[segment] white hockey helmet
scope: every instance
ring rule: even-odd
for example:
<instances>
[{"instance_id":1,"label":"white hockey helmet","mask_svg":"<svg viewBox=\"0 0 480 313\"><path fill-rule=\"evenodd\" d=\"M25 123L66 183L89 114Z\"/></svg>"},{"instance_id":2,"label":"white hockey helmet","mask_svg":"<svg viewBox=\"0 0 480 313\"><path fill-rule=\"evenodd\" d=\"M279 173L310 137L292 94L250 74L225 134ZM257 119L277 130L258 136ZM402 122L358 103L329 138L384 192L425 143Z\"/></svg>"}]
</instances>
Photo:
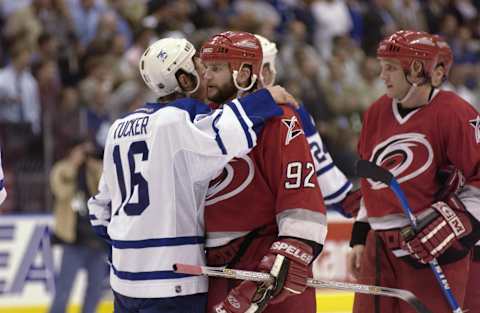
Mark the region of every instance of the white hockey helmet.
<instances>
[{"instance_id":1,"label":"white hockey helmet","mask_svg":"<svg viewBox=\"0 0 480 313\"><path fill-rule=\"evenodd\" d=\"M260 35L256 34L255 35L260 42L262 47L263 56L262 63L262 69L265 64L269 64L270 70L273 74L273 79L270 85L274 83L276 72L275 63L275 59L278 52L278 50L275 43ZM263 76L261 71L260 73L260 78L263 84Z\"/></svg>"},{"instance_id":2,"label":"white hockey helmet","mask_svg":"<svg viewBox=\"0 0 480 313\"><path fill-rule=\"evenodd\" d=\"M194 75L197 81L196 87L187 93L194 93L198 88L200 83L198 73L196 72L194 63L192 58L196 52L194 47L187 39L171 38L164 38L155 42L147 48L141 57L139 63L139 69L143 79L150 89L156 93L160 97L169 95L175 92L182 92L175 75L180 68L187 73Z\"/></svg>"}]
</instances>

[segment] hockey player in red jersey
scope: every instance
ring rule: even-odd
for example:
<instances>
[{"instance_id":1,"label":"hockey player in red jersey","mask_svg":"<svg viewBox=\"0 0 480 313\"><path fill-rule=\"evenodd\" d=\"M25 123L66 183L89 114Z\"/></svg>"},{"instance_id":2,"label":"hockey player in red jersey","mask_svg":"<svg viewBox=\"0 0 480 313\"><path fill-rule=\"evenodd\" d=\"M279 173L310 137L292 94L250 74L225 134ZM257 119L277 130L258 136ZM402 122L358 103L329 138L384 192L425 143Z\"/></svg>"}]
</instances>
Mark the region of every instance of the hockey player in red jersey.
<instances>
[{"instance_id":1,"label":"hockey player in red jersey","mask_svg":"<svg viewBox=\"0 0 480 313\"><path fill-rule=\"evenodd\" d=\"M297 116L289 106L283 106L283 116L266 123L257 146L246 156L230 162L217 179L212 182L206 202L205 221L207 236L207 264L214 266L227 266L233 268L269 272L277 279L273 287L250 282L240 282L215 278L210 280L208 311L233 313L250 312L299 312L316 313L315 291L305 286L305 279L312 275L311 264L322 249L326 234L325 208L315 175L315 171L309 147ZM225 32L212 37L202 46L200 57L207 67L205 76L208 98L215 103L223 103L224 99L235 98L238 92L249 92L255 89L262 61L262 51L259 41L252 34L239 32Z\"/></svg>"},{"instance_id":2,"label":"hockey player in red jersey","mask_svg":"<svg viewBox=\"0 0 480 313\"><path fill-rule=\"evenodd\" d=\"M474 246L473 250L472 261L470 265L470 270L468 282L466 288L466 295L464 305L464 309L473 312L480 312L480 241ZM432 80L434 86L441 85L442 82L447 79L451 67L453 63L453 53L447 42L440 37L438 35L436 38L440 49L439 59L439 63L443 65L442 67L438 67L434 73L434 76ZM456 175L462 175L461 173Z\"/></svg>"},{"instance_id":3,"label":"hockey player in red jersey","mask_svg":"<svg viewBox=\"0 0 480 313\"><path fill-rule=\"evenodd\" d=\"M372 104L364 117L364 122L358 146L360 157L371 161L391 171L400 183L421 226L417 232L412 231L399 203L394 194L384 184L362 179L361 184L363 204L357 220L368 222L373 230L367 234L365 249L352 250L355 254L352 263L358 265L356 271L359 282L412 290L434 313L451 313L451 308L443 297L432 272L426 264L436 257L441 264L452 291L461 306L464 301L472 247L479 237L480 197L480 115L472 106L454 93L436 89L432 79L445 51L438 45L438 38L427 33L410 31L398 31L380 43L377 53L382 68L381 77L386 86L386 94ZM376 312L403 313L414 312L406 304L389 298L363 295L355 295L354 313ZM437 191L442 187L437 179L439 170L452 165L466 175L466 185L459 194L451 193L442 201L437 201Z\"/></svg>"}]
</instances>

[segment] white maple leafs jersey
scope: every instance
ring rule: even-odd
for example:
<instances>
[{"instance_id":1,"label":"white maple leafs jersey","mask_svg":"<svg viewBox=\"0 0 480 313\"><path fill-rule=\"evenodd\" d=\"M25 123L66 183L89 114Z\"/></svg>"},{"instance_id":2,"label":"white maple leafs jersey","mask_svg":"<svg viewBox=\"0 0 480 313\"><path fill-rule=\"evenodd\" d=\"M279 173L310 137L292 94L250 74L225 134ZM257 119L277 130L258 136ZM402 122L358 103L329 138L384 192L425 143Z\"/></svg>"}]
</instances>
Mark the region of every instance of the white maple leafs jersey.
<instances>
[{"instance_id":1,"label":"white maple leafs jersey","mask_svg":"<svg viewBox=\"0 0 480 313\"><path fill-rule=\"evenodd\" d=\"M315 126L314 121L303 105L297 111L301 119L302 125L310 147L315 166L317 179L327 208L341 202L352 188L352 184L338 167L334 163L331 156L327 150Z\"/></svg>"},{"instance_id":2,"label":"white maple leafs jersey","mask_svg":"<svg viewBox=\"0 0 480 313\"><path fill-rule=\"evenodd\" d=\"M2 204L5 199L7 195L4 184L4 175L2 167L1 158L1 150L0 152L0 205Z\"/></svg>"},{"instance_id":3,"label":"white maple leafs jersey","mask_svg":"<svg viewBox=\"0 0 480 313\"><path fill-rule=\"evenodd\" d=\"M257 136L256 132L266 119L282 113L267 91L262 90L243 98L230 102L220 110L211 111L205 104L192 99L178 100L168 105L148 104L134 112L114 122L109 131L104 152L103 173L99 186L99 193L89 200L90 219L94 229L111 243L112 253L110 280L113 290L125 296L140 298L172 297L207 292L207 278L174 273L172 267L174 263L204 264L204 224L203 220L205 199L210 179L234 157L246 154L256 144Z\"/></svg>"}]
</instances>

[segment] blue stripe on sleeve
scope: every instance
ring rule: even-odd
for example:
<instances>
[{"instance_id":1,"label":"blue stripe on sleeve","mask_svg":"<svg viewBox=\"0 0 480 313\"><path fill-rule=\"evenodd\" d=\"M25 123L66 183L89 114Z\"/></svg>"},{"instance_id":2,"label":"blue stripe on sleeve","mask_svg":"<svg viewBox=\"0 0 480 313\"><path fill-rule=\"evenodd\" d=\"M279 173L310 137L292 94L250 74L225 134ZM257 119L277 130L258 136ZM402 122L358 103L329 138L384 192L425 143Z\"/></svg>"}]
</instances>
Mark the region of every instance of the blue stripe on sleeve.
<instances>
[{"instance_id":1,"label":"blue stripe on sleeve","mask_svg":"<svg viewBox=\"0 0 480 313\"><path fill-rule=\"evenodd\" d=\"M97 220L97 217L95 215L91 214L89 214L89 219L92 220Z\"/></svg>"},{"instance_id":2,"label":"blue stripe on sleeve","mask_svg":"<svg viewBox=\"0 0 480 313\"><path fill-rule=\"evenodd\" d=\"M324 200L327 201L333 199L337 197L343 193L351 187L352 185L350 181L347 181L341 188L334 193L330 195L324 197Z\"/></svg>"},{"instance_id":3,"label":"blue stripe on sleeve","mask_svg":"<svg viewBox=\"0 0 480 313\"><path fill-rule=\"evenodd\" d=\"M326 157L324 153L324 155L316 161L320 164L327 159L326 158ZM318 173L317 176L319 176Z\"/></svg>"},{"instance_id":4,"label":"blue stripe on sleeve","mask_svg":"<svg viewBox=\"0 0 480 313\"><path fill-rule=\"evenodd\" d=\"M2 178L0 181L0 191L4 189L4 181Z\"/></svg>"},{"instance_id":5,"label":"blue stripe on sleeve","mask_svg":"<svg viewBox=\"0 0 480 313\"><path fill-rule=\"evenodd\" d=\"M188 274L176 273L172 271L159 271L139 272L135 272L119 271L112 265L111 267L115 275L121 279L126 280L134 281L145 280L171 279L176 279L194 276Z\"/></svg>"},{"instance_id":6,"label":"blue stripe on sleeve","mask_svg":"<svg viewBox=\"0 0 480 313\"><path fill-rule=\"evenodd\" d=\"M240 123L242 127L246 137L249 149L253 147L253 141L251 136L249 132L249 128L245 121L241 115L238 109L234 103L229 103L229 106L233 111Z\"/></svg>"},{"instance_id":7,"label":"blue stripe on sleeve","mask_svg":"<svg viewBox=\"0 0 480 313\"><path fill-rule=\"evenodd\" d=\"M155 247L177 246L186 245L190 245L201 244L205 243L205 238L198 236L191 236L187 237L160 238L154 239L136 240L128 241L112 240L112 244L114 248L119 249L137 249Z\"/></svg>"},{"instance_id":8,"label":"blue stripe on sleeve","mask_svg":"<svg viewBox=\"0 0 480 313\"><path fill-rule=\"evenodd\" d=\"M330 164L320 169L316 172L317 177L320 176L326 172L332 169L335 165L332 163L330 163Z\"/></svg>"},{"instance_id":9,"label":"blue stripe on sleeve","mask_svg":"<svg viewBox=\"0 0 480 313\"><path fill-rule=\"evenodd\" d=\"M242 107L246 114L253 124L253 129L257 135L260 133L261 128L267 119L276 116L280 116L283 114L283 110L276 104L271 95L266 89L261 89L243 97L238 99Z\"/></svg>"},{"instance_id":10,"label":"blue stripe on sleeve","mask_svg":"<svg viewBox=\"0 0 480 313\"><path fill-rule=\"evenodd\" d=\"M222 153L222 154L226 155L227 153L227 151L223 142L220 136L219 131L215 124L216 124L217 121L221 116L223 112L220 112L214 119L212 123L212 127L216 135L215 136L215 140L220 149Z\"/></svg>"},{"instance_id":11,"label":"blue stripe on sleeve","mask_svg":"<svg viewBox=\"0 0 480 313\"><path fill-rule=\"evenodd\" d=\"M296 110L300 117L301 121L305 134L306 137L309 137L315 134L317 131L316 127L313 121L313 119L307 111L303 104L302 104L298 110Z\"/></svg>"},{"instance_id":12,"label":"blue stripe on sleeve","mask_svg":"<svg viewBox=\"0 0 480 313\"><path fill-rule=\"evenodd\" d=\"M206 114L211 111L207 104L192 98L181 98L183 99L178 99L170 103L147 103L142 107L136 110L137 111L130 112L122 116L122 118L126 117L132 114L140 113L147 114L152 114L160 109L168 107L175 107L187 111L192 122L197 114Z\"/></svg>"}]
</instances>

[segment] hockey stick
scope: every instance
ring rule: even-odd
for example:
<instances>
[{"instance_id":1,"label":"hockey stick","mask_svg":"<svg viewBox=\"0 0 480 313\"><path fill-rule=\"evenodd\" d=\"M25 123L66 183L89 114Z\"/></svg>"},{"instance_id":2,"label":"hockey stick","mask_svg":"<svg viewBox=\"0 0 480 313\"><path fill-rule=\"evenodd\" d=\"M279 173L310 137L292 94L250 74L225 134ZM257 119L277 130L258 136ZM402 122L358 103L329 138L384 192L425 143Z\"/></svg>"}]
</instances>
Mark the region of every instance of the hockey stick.
<instances>
[{"instance_id":1,"label":"hockey stick","mask_svg":"<svg viewBox=\"0 0 480 313\"><path fill-rule=\"evenodd\" d=\"M379 166L372 162L365 160L359 160L356 165L357 175L364 178L369 178L376 181L380 181L390 187L400 202L404 212L408 218L413 229L417 230L417 221L408 203L407 199L394 176L391 172ZM450 288L446 277L436 258L429 263L429 264L442 291L451 308L453 313L462 313L464 312L458 304Z\"/></svg>"},{"instance_id":2,"label":"hockey stick","mask_svg":"<svg viewBox=\"0 0 480 313\"><path fill-rule=\"evenodd\" d=\"M319 279L307 278L307 287L330 289L348 291L352 291L358 293L377 295L392 297L400 299L411 305L417 313L432 313L414 294L407 290L368 285L340 282L321 280ZM255 281L258 282L264 282L271 285L274 281L273 277L268 273L248 271L224 268L182 264L176 263L173 267L175 272L194 275L200 275L225 278L234 279Z\"/></svg>"}]
</instances>

